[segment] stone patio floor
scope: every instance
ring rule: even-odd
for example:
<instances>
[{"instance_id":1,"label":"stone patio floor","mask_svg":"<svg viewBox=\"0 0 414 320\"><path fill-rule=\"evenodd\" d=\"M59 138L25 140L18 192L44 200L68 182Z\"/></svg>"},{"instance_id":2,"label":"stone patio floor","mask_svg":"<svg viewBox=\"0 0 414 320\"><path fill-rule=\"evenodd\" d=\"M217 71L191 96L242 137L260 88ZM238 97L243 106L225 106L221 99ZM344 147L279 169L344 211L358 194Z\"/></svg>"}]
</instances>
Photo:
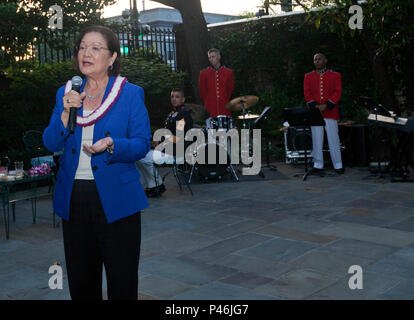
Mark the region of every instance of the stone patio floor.
<instances>
[{"instance_id":1,"label":"stone patio floor","mask_svg":"<svg viewBox=\"0 0 414 320\"><path fill-rule=\"evenodd\" d=\"M171 174L166 179L167 190L160 198L150 199L150 205L142 214L142 241L139 274L139 299L198 299L202 300L233 299L414 299L414 183L393 183L383 179L363 179L370 174L367 168L346 168L346 173L340 176L327 169L328 177L311 176L305 181L293 174L303 172L303 167L277 162L278 174L273 176L265 169L265 177L238 182L192 183L193 197L185 187L181 192ZM11 221L10 239L6 241L3 214L0 219L0 299L32 299L39 300L70 299L67 280L61 227L52 228L52 205L50 197L38 200L37 224L32 224L30 201L16 203L16 222ZM60 263L63 270L63 289L50 290L48 283L51 276L47 270L56 262ZM354 275L347 272L353 264L362 267L363 289L349 289L349 279Z\"/></svg>"}]
</instances>

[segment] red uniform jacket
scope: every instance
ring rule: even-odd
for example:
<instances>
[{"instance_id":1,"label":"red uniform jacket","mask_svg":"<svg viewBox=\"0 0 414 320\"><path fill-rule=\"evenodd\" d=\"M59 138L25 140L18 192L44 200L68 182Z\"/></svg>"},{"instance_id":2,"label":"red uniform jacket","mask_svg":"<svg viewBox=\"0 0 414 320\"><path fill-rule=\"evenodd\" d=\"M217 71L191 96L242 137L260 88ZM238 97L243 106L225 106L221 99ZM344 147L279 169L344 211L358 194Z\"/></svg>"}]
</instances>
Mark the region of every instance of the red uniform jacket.
<instances>
[{"instance_id":1,"label":"red uniform jacket","mask_svg":"<svg viewBox=\"0 0 414 320\"><path fill-rule=\"evenodd\" d=\"M340 120L338 103L341 97L342 90L341 77L340 73L328 70L321 74L319 72L315 71L305 74L304 81L304 95L306 102L309 106L314 106L318 104L325 104L328 106L322 114L323 118L330 119Z\"/></svg>"},{"instance_id":2,"label":"red uniform jacket","mask_svg":"<svg viewBox=\"0 0 414 320\"><path fill-rule=\"evenodd\" d=\"M231 116L231 112L225 108L226 105L230 100L234 87L234 78L233 71L223 66L216 71L212 66L200 71L198 86L200 95L204 102L205 109L209 112L211 117L214 117L218 115L226 115Z\"/></svg>"}]
</instances>

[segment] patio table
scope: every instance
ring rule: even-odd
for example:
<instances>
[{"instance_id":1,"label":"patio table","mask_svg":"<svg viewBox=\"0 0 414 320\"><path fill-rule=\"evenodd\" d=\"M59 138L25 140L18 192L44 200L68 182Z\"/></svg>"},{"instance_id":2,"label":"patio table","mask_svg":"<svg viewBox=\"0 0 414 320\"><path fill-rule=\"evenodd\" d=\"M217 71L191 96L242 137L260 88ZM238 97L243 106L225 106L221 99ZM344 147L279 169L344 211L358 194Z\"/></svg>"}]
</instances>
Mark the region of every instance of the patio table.
<instances>
[{"instance_id":1,"label":"patio table","mask_svg":"<svg viewBox=\"0 0 414 320\"><path fill-rule=\"evenodd\" d=\"M44 175L34 176L29 176L25 173L24 177L11 179L0 179L0 188L2 201L6 235L6 239L9 239L10 223L10 204L12 204L13 220L15 223L15 202L23 200L31 200L32 204L32 210L33 224L36 224L36 201L38 197L49 195L53 195L55 183L55 175L52 173ZM24 185L23 190L17 190L16 186L25 184L29 186L27 189ZM39 186L39 184L46 181L50 183L46 186ZM53 227L55 227L55 216L53 212Z\"/></svg>"}]
</instances>

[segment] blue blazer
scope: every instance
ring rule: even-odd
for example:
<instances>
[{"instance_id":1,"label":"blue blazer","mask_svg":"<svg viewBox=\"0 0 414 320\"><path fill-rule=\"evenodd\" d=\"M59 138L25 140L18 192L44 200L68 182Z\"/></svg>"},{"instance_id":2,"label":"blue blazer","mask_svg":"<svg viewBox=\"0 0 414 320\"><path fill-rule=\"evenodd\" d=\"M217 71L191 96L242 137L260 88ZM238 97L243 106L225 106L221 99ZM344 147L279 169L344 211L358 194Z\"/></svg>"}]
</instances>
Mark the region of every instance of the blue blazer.
<instances>
[{"instance_id":1,"label":"blue blazer","mask_svg":"<svg viewBox=\"0 0 414 320\"><path fill-rule=\"evenodd\" d=\"M114 144L113 154L106 152L92 155L91 166L97 188L106 217L108 223L134 214L147 207L148 203L145 193L141 185L139 173L134 163L146 155L150 148L151 131L147 110L144 104L144 92L142 88L126 82L123 87L118 99L112 107L100 120L95 123L93 143L108 136L112 137ZM57 176L53 201L54 212L64 219L69 220L71 194L75 176L78 165L81 148L82 127L76 126L74 134L70 134L69 129L65 128L61 120L61 114L63 110L63 99L65 86L58 90L56 97L56 102L50 122L43 134L43 141L46 148L53 152L64 150L59 162L60 166ZM104 97L106 99L116 77L110 77ZM83 107L77 110L79 115L83 115ZM86 80L84 78L81 90L82 93Z\"/></svg>"}]
</instances>

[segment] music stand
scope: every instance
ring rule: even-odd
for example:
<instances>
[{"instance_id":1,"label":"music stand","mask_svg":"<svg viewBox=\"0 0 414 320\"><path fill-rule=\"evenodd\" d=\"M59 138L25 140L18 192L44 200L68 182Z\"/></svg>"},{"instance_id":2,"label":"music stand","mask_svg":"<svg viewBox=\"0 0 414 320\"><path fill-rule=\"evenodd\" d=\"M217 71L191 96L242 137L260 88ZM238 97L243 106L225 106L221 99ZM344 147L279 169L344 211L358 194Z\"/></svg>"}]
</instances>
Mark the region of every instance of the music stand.
<instances>
[{"instance_id":1,"label":"music stand","mask_svg":"<svg viewBox=\"0 0 414 320\"><path fill-rule=\"evenodd\" d=\"M274 108L271 106L267 106L262 112L258 118L253 122L253 129L257 124L261 125L260 124L267 120L268 117L273 110ZM277 171L277 167L273 165L270 165L269 154L269 138L267 134L264 135L266 147L266 164L264 167L268 168L273 171Z\"/></svg>"},{"instance_id":2,"label":"music stand","mask_svg":"<svg viewBox=\"0 0 414 320\"><path fill-rule=\"evenodd\" d=\"M325 126L325 122L319 109L312 107L305 107L285 108L284 111L285 119L289 124L289 126L307 128L311 126ZM305 173L302 180L305 181L310 173L308 169L307 147L305 142L304 146L305 150ZM322 177L325 175L320 175L318 176Z\"/></svg>"},{"instance_id":3,"label":"music stand","mask_svg":"<svg viewBox=\"0 0 414 320\"><path fill-rule=\"evenodd\" d=\"M378 122L379 124L378 115L389 117L392 117L392 114L384 107L381 104L375 105L373 101L369 99L369 102L373 104L369 106L372 110L369 110L375 114L375 121L373 126L377 127L376 128L375 130L376 134L375 141L376 141L375 145L375 149L378 171L363 178L364 179L375 178L384 179L385 177L383 173L382 172L380 154L379 148L380 142L379 127Z\"/></svg>"}]
</instances>

